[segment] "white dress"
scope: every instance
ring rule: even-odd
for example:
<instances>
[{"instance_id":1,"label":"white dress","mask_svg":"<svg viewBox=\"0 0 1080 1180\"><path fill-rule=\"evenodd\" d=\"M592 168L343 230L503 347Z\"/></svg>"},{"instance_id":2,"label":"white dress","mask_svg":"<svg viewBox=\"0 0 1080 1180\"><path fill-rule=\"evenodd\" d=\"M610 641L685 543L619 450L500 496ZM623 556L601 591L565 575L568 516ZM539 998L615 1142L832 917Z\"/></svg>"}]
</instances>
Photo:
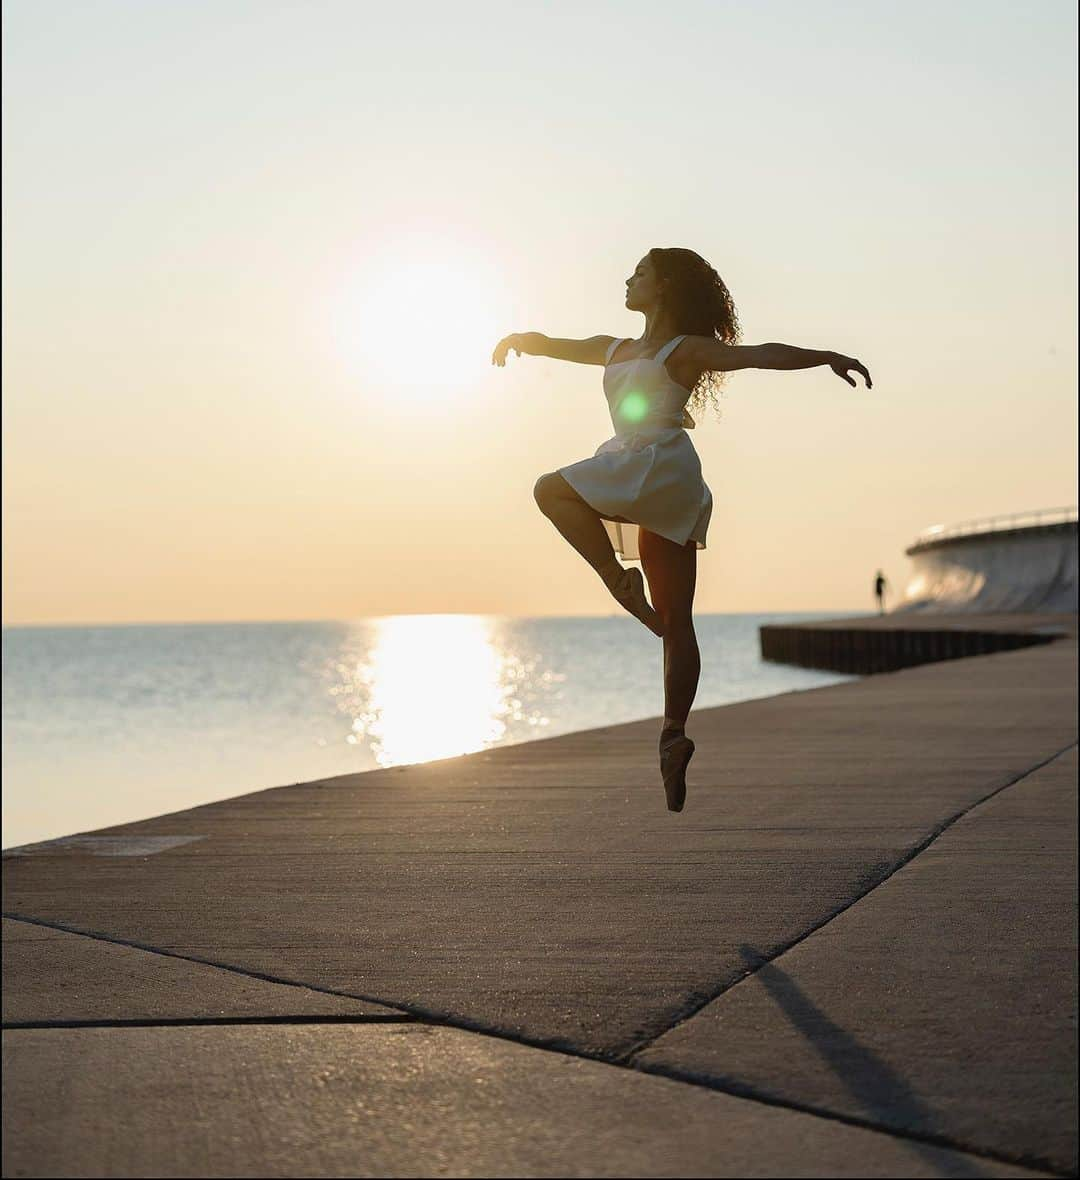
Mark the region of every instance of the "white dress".
<instances>
[{"instance_id":1,"label":"white dress","mask_svg":"<svg viewBox=\"0 0 1080 1180\"><path fill-rule=\"evenodd\" d=\"M685 337L677 336L651 358L641 358L610 364L610 358L623 338L615 340L606 352L603 385L616 434L599 447L593 456L557 469L576 492L600 514L618 555L625 560L639 560L638 525L682 545L693 539L697 548L705 549L713 497L703 478L699 457L685 429L694 429L694 421L684 408L691 392L671 379L663 363ZM616 522L612 517L621 517L632 524Z\"/></svg>"}]
</instances>

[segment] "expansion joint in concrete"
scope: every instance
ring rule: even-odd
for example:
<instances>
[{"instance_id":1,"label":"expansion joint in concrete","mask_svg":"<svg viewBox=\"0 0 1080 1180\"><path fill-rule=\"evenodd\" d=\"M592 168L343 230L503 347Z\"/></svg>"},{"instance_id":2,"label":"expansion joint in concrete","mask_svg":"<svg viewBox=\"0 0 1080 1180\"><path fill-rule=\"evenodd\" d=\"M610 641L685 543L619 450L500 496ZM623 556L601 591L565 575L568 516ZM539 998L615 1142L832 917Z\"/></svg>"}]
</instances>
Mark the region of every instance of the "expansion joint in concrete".
<instances>
[{"instance_id":1,"label":"expansion joint in concrete","mask_svg":"<svg viewBox=\"0 0 1080 1180\"><path fill-rule=\"evenodd\" d=\"M881 1134L895 1140L960 1151L974 1158L1020 1166L1054 1177L1067 1177L1073 1174L1059 1171L1042 1159L1008 1156L945 1137L908 1131L762 1093L750 1087L663 1065L631 1063L580 1049L569 1044L534 1040L463 1020L418 1012L416 1016L315 1016L251 1018L217 1018L28 1022L14 1022L3 1025L3 1032L14 1032L44 1029L58 1031L95 1028L182 1027L278 1025L340 1025L423 1024L451 1029L508 1042L538 1051L577 1058L617 1070L651 1074L676 1083L725 1094L744 1100L791 1111Z\"/></svg>"},{"instance_id":2,"label":"expansion joint in concrete","mask_svg":"<svg viewBox=\"0 0 1080 1180\"><path fill-rule=\"evenodd\" d=\"M55 1029L63 1030L103 1028L212 1027L222 1026L315 1025L359 1025L417 1023L417 1018L404 1014L383 1015L342 1013L317 1015L308 1014L259 1016L166 1018L99 1019L3 1022L0 1027L4 1031Z\"/></svg>"},{"instance_id":3,"label":"expansion joint in concrete","mask_svg":"<svg viewBox=\"0 0 1080 1180\"><path fill-rule=\"evenodd\" d=\"M185 954L144 943L84 929L53 921L48 921L20 913L3 911L2 918L73 934L114 945L126 947L169 958L196 963L243 977L343 998L378 1004L383 1007L393 1008L405 1016L412 1016L411 1011L399 1004L378 1000L362 994L325 987L300 980L294 980L193 955Z\"/></svg>"},{"instance_id":4,"label":"expansion joint in concrete","mask_svg":"<svg viewBox=\"0 0 1080 1180\"><path fill-rule=\"evenodd\" d=\"M747 1085L729 1080L722 1081L673 1066L656 1063L635 1063L628 1066L641 1072L686 1084L694 1085L747 1100L882 1134L897 1140L957 1151L983 1160L1022 1167L1054 1177L1075 1178L1076 1173L1060 1170L1045 1158L1002 1153L945 1136L899 1128L833 1110L774 1096Z\"/></svg>"},{"instance_id":5,"label":"expansion joint in concrete","mask_svg":"<svg viewBox=\"0 0 1080 1180\"><path fill-rule=\"evenodd\" d=\"M755 966L741 973L736 979L726 982L703 997L699 996L688 1002L668 1024L635 1043L620 1055L619 1060L623 1063L635 1066L637 1057L660 1038L690 1019L722 995L752 977L763 967L775 961L863 900L922 853L956 822L1000 793L1017 785L1027 778L1075 748L1078 742L1074 741L1023 771L941 822L921 841L910 849L858 894L832 911L822 920L760 960Z\"/></svg>"}]
</instances>

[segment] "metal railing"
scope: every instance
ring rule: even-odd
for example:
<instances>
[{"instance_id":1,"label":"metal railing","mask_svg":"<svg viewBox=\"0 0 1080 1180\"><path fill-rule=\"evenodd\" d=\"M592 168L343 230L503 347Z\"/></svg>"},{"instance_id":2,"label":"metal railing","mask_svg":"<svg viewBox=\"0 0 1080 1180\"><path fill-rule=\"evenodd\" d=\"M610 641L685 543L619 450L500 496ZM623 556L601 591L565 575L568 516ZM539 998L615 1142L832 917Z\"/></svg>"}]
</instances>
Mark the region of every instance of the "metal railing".
<instances>
[{"instance_id":1,"label":"metal railing","mask_svg":"<svg viewBox=\"0 0 1080 1180\"><path fill-rule=\"evenodd\" d=\"M1076 523L1078 518L1077 506L1028 511L980 518L951 525L934 525L920 533L913 544L912 548L935 542L999 531L1007 531L1032 527Z\"/></svg>"}]
</instances>

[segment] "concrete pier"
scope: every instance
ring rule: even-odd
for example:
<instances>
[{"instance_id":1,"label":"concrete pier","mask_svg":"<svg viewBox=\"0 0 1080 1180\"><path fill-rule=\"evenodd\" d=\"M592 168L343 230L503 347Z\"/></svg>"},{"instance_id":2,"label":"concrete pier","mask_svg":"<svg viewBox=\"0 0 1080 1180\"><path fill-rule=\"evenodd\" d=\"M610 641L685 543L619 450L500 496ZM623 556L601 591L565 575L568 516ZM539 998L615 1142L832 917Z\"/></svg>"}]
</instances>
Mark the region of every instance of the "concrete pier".
<instances>
[{"instance_id":1,"label":"concrete pier","mask_svg":"<svg viewBox=\"0 0 1080 1180\"><path fill-rule=\"evenodd\" d=\"M1076 636L1065 637L1016 650L914 667L832 687L694 712L688 730L697 742L685 812L667 813L656 762L659 717L422 764L281 787L4 855L4 1174L13 1176L462 1175L597 1176L1062 1176L1076 1173Z\"/></svg>"},{"instance_id":2,"label":"concrete pier","mask_svg":"<svg viewBox=\"0 0 1080 1180\"><path fill-rule=\"evenodd\" d=\"M761 654L765 660L827 671L863 675L894 671L923 664L970 657L1048 643L1059 637L1076 634L1076 614L919 614L902 613L792 624L765 625L759 629Z\"/></svg>"}]
</instances>

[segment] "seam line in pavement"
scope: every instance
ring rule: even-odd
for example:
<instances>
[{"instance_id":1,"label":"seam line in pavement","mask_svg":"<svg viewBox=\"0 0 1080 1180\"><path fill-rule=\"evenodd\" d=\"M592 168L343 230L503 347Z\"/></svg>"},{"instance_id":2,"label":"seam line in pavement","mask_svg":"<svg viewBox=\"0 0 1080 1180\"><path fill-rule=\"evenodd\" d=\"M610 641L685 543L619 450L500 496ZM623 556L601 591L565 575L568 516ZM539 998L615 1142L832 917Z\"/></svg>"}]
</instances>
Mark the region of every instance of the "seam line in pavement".
<instances>
[{"instance_id":1,"label":"seam line in pavement","mask_svg":"<svg viewBox=\"0 0 1080 1180\"><path fill-rule=\"evenodd\" d=\"M899 1129L891 1126L774 1096L732 1083L721 1083L709 1076L660 1065L631 1064L592 1056L572 1047L558 1048L550 1044L536 1043L488 1028L470 1027L452 1020L419 1015L415 1017L307 1017L141 1020L42 1022L14 1022L3 1025L3 1031L55 1030L59 1031L98 1028L182 1027L320 1024L415 1024L446 1028L516 1044L542 1052L550 1052L621 1071L654 1075L677 1084L685 1084L736 1098L843 1124L905 1142L919 1143L989 1161L1024 1167L1054 1177L1072 1177L1073 1173L1058 1170L1047 1161L1030 1157L1014 1157L939 1136Z\"/></svg>"},{"instance_id":2,"label":"seam line in pavement","mask_svg":"<svg viewBox=\"0 0 1080 1180\"><path fill-rule=\"evenodd\" d=\"M1 916L6 919L86 937L93 940L140 950L151 954L200 964L241 976L283 986L301 988L309 991L371 1003L412 1016L413 1012L398 1003L389 1003L367 996L273 975L212 960L189 955L94 931L90 931L13 912L4 911Z\"/></svg>"},{"instance_id":3,"label":"seam line in pavement","mask_svg":"<svg viewBox=\"0 0 1080 1180\"><path fill-rule=\"evenodd\" d=\"M198 1027L325 1024L330 1025L417 1023L417 1018L405 1014L383 1015L343 1014L213 1017L133 1018L36 1021L5 1021L0 1026L3 1031L15 1031L33 1029L149 1028L160 1027Z\"/></svg>"},{"instance_id":4,"label":"seam line in pavement","mask_svg":"<svg viewBox=\"0 0 1080 1180\"><path fill-rule=\"evenodd\" d=\"M1060 1169L1046 1158L1022 1155L1011 1155L991 1149L971 1145L942 1135L899 1128L848 1114L772 1095L736 1082L719 1083L707 1075L660 1064L632 1064L625 1068L723 1093L730 1096L800 1113L889 1136L896 1139L963 1153L973 1157L1039 1171L1049 1176L1075 1178L1076 1173Z\"/></svg>"},{"instance_id":5,"label":"seam line in pavement","mask_svg":"<svg viewBox=\"0 0 1080 1180\"><path fill-rule=\"evenodd\" d=\"M1017 785L1036 772L1064 755L1078 745L1074 741L994 789L946 819L934 828L930 833L855 897L843 904L815 925L783 945L732 981L725 983L702 999L696 999L687 1004L665 1028L642 1039L620 1055L619 1059L627 1064L636 1065L635 1058L662 1037L690 1019L726 992L737 986L814 934L845 912L859 903L922 853L956 822L1003 791Z\"/></svg>"},{"instance_id":6,"label":"seam line in pavement","mask_svg":"<svg viewBox=\"0 0 1080 1180\"><path fill-rule=\"evenodd\" d=\"M933 1137L762 1094L688 1072L682 1073L672 1068L598 1056L566 1042L543 1041L509 1033L479 1023L435 1013L413 1005L405 1009L398 1005L400 1016L337 1020L320 1016L310 1019L222 1020L126 1021L18 1022L3 1025L3 1031L113 1027L194 1026L212 1024L316 1024L414 1023L449 1028L622 1070L659 1076L666 1080L800 1113L849 1125L903 1141L920 1142L987 1160L1028 1167L1051 1176L1071 1177L1072 1173L1060 1172L1044 1161L1016 1158L939 1137ZM352 999L362 999L388 1007L396 1007L393 1003L261 974L197 958L74 929L41 920L5 913L3 917L170 957L198 963L248 977Z\"/></svg>"}]
</instances>

